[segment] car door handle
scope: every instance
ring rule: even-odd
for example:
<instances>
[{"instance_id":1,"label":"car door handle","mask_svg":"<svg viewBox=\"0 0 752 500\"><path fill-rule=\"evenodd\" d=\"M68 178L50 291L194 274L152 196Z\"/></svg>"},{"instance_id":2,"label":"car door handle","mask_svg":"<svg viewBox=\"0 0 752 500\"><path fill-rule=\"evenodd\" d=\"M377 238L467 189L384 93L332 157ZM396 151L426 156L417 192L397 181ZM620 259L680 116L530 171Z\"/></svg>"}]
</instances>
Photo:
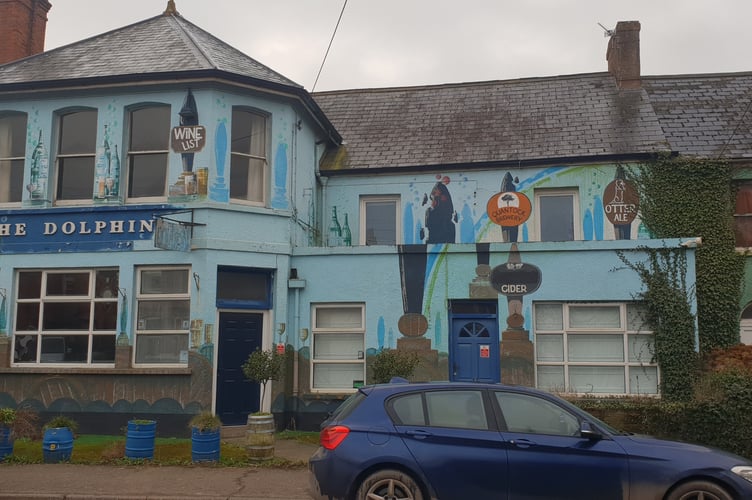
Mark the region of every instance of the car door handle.
<instances>
[{"instance_id":1,"label":"car door handle","mask_svg":"<svg viewBox=\"0 0 752 500\"><path fill-rule=\"evenodd\" d=\"M404 433L407 435L413 437L417 439L424 439L432 436L433 434L429 432L422 430L409 430Z\"/></svg>"},{"instance_id":2,"label":"car door handle","mask_svg":"<svg viewBox=\"0 0 752 500\"><path fill-rule=\"evenodd\" d=\"M511 439L510 444L519 448L528 448L537 444L533 441L526 439L515 439L517 440L512 440Z\"/></svg>"}]
</instances>

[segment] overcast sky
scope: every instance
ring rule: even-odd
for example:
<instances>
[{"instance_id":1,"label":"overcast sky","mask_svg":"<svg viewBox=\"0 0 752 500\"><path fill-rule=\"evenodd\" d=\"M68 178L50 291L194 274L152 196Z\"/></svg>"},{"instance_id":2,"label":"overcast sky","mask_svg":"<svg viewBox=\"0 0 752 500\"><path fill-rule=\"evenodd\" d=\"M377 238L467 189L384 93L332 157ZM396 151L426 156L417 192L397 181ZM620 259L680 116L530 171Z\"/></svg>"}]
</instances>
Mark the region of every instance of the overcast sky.
<instances>
[{"instance_id":1,"label":"overcast sky","mask_svg":"<svg viewBox=\"0 0 752 500\"><path fill-rule=\"evenodd\" d=\"M642 75L752 71L749 49L752 45L752 0L349 0L315 90L404 86L521 78L606 71L606 39L599 23L610 29L619 21L640 20ZM311 91L345 0L176 0L177 11L186 19ZM45 50L61 46L162 14L168 0L50 0Z\"/></svg>"}]
</instances>

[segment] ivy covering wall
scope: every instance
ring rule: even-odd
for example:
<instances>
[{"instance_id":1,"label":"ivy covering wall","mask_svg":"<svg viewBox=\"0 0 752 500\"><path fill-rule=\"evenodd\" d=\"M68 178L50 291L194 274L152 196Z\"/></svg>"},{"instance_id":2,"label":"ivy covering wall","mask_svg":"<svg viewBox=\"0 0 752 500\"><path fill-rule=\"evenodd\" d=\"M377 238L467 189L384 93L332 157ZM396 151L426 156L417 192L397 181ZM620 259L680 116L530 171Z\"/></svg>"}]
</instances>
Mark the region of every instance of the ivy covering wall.
<instances>
[{"instance_id":1,"label":"ivy covering wall","mask_svg":"<svg viewBox=\"0 0 752 500\"><path fill-rule=\"evenodd\" d=\"M728 347L739 343L739 308L744 272L744 257L736 252L733 225L734 194L732 188L732 174L729 162L677 157L662 155L653 161L629 169L628 176L640 192L640 215L643 224L655 238L678 238L701 237L703 242L696 249L696 277L697 319L700 354L706 354L715 349ZM682 400L690 397L696 364L692 363L687 352L688 329L695 330L689 321L693 319L688 308L690 291L683 284L683 265L677 249L654 250L649 264L632 266L641 276L646 288L643 297L647 302L656 337L656 356L663 375L662 393L670 399Z\"/></svg>"}]
</instances>

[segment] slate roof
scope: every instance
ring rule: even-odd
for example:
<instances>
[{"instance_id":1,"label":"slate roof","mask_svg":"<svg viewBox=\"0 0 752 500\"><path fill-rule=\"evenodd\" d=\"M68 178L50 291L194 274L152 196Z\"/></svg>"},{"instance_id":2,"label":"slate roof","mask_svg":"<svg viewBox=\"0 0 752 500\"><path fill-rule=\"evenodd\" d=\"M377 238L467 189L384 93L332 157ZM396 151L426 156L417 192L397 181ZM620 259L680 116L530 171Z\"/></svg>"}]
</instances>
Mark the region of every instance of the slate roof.
<instances>
[{"instance_id":1,"label":"slate roof","mask_svg":"<svg viewBox=\"0 0 752 500\"><path fill-rule=\"evenodd\" d=\"M651 103L660 120L663 131L673 150L689 156L696 156L714 159L719 158L747 159L752 157L752 73L737 73L733 74L718 74L642 77L642 83L650 98Z\"/></svg>"},{"instance_id":2,"label":"slate roof","mask_svg":"<svg viewBox=\"0 0 752 500\"><path fill-rule=\"evenodd\" d=\"M141 80L165 74L214 70L242 76L263 82L298 88L303 88L296 83L246 55L188 21L178 14L164 14L96 36L0 66L0 91L6 85L65 81L85 79L137 75Z\"/></svg>"},{"instance_id":3,"label":"slate roof","mask_svg":"<svg viewBox=\"0 0 752 500\"><path fill-rule=\"evenodd\" d=\"M619 91L608 72L543 78L398 88L354 90L315 93L314 98L343 137L344 144L325 158L321 166L322 170L350 170L402 167L469 165L490 162L540 162L568 158L582 159L634 154L651 154L669 149L658 119L644 90Z\"/></svg>"}]
</instances>

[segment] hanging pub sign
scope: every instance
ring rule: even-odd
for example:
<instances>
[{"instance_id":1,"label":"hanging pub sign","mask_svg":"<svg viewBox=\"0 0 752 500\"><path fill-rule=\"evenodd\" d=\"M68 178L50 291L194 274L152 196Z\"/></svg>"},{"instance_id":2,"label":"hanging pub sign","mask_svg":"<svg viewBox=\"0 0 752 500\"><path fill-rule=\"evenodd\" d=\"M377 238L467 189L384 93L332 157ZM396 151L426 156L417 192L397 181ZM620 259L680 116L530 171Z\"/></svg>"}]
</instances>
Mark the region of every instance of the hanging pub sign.
<instances>
[{"instance_id":1,"label":"hanging pub sign","mask_svg":"<svg viewBox=\"0 0 752 500\"><path fill-rule=\"evenodd\" d=\"M639 195L636 188L629 182L620 178L616 178L606 186L603 194L605 215L610 222L615 225L620 225L631 224L637 215L639 206Z\"/></svg>"},{"instance_id":2,"label":"hanging pub sign","mask_svg":"<svg viewBox=\"0 0 752 500\"><path fill-rule=\"evenodd\" d=\"M174 152L179 153L193 153L201 151L204 147L206 143L206 132L205 127L198 125L190 126L177 126L172 129L171 134L171 147Z\"/></svg>"},{"instance_id":3,"label":"hanging pub sign","mask_svg":"<svg viewBox=\"0 0 752 500\"><path fill-rule=\"evenodd\" d=\"M509 227L518 226L528 220L531 214L532 206L528 197L524 193L513 191L505 191L494 195L487 201L487 213L491 221L498 225L505 227Z\"/></svg>"}]
</instances>

